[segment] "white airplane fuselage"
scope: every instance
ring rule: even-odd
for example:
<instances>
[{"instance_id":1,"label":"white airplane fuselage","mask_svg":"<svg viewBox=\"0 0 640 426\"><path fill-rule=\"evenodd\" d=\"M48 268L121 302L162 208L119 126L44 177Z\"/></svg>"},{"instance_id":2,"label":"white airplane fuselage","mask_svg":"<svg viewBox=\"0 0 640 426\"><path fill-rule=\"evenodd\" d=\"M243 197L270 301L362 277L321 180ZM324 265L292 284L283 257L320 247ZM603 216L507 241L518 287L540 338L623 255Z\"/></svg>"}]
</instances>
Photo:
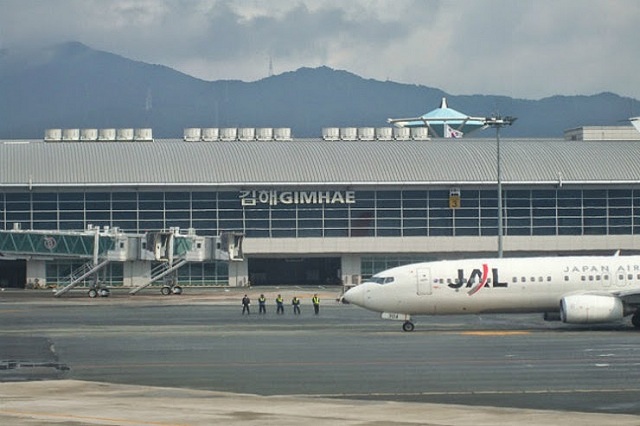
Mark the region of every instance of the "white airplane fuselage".
<instances>
[{"instance_id":1,"label":"white airplane fuselage","mask_svg":"<svg viewBox=\"0 0 640 426\"><path fill-rule=\"evenodd\" d=\"M635 312L636 304L625 302L625 298L640 293L640 256L583 256L579 257L548 257L473 259L417 263L393 268L374 275L372 279L347 291L343 297L346 301L373 311L405 315L407 319L412 315L442 315L488 313L522 313L539 312L563 314L565 322L589 323L611 321Z\"/></svg>"}]
</instances>

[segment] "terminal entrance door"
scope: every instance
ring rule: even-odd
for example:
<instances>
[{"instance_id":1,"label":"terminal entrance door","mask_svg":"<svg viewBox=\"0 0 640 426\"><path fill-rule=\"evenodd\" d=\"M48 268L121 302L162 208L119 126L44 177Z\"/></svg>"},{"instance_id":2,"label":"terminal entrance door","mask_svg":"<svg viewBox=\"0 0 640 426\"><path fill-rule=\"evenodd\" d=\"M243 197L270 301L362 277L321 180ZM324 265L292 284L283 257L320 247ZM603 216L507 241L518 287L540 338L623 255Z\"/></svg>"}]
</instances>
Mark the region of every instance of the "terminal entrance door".
<instances>
[{"instance_id":1,"label":"terminal entrance door","mask_svg":"<svg viewBox=\"0 0 640 426\"><path fill-rule=\"evenodd\" d=\"M25 288L26 276L26 260L0 260L0 288Z\"/></svg>"},{"instance_id":2,"label":"terminal entrance door","mask_svg":"<svg viewBox=\"0 0 640 426\"><path fill-rule=\"evenodd\" d=\"M248 262L249 280L252 285L263 285L267 286L288 285L340 285L340 275L341 261L339 257L323 258L249 258Z\"/></svg>"}]
</instances>

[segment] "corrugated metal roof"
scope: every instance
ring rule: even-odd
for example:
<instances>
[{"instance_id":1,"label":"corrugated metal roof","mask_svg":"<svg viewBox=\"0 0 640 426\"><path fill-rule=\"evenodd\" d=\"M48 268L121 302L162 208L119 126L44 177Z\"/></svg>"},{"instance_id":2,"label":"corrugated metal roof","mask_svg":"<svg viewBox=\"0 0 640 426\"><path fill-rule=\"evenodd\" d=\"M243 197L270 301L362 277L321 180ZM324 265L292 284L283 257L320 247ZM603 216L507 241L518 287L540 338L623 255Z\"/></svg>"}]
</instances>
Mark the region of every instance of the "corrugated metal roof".
<instances>
[{"instance_id":1,"label":"corrugated metal roof","mask_svg":"<svg viewBox=\"0 0 640 426\"><path fill-rule=\"evenodd\" d=\"M86 186L231 185L263 185L376 184L404 185L416 183L489 184L496 182L496 143L494 139L435 140L427 141L326 141L318 139L302 139L284 142L184 142L180 140L157 140L153 142L73 142L7 141L0 143L0 186ZM501 139L502 173L504 183L573 182L596 183L640 183L640 142L626 141L584 142L538 139Z\"/></svg>"}]
</instances>

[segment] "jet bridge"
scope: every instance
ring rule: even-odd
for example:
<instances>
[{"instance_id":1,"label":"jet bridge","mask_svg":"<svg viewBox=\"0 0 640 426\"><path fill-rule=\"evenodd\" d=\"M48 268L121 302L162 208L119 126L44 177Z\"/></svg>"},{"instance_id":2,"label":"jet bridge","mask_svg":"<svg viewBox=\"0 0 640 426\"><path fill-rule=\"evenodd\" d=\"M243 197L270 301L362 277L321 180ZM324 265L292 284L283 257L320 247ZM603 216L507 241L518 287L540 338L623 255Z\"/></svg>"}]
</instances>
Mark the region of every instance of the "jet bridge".
<instances>
[{"instance_id":1,"label":"jet bridge","mask_svg":"<svg viewBox=\"0 0 640 426\"><path fill-rule=\"evenodd\" d=\"M71 272L68 278L63 282L59 282L54 295L58 298L83 282L90 281L89 297L109 296L109 289L101 285L98 275L109 263L133 261L158 262L160 266L152 269L150 278L143 284L133 289L129 294L135 294L152 284L177 272L179 268L189 262L201 262L214 260L231 261L242 261L242 247L243 235L236 233L224 233L219 236L198 236L192 228L183 233L179 228L171 228L167 231L138 234L127 234L116 228L89 226L85 231L48 231L22 230L17 227L8 231L0 231L0 254L17 257L34 258L51 258L86 259L85 263ZM163 285L162 294L180 294L182 290L174 279L171 284Z\"/></svg>"},{"instance_id":2,"label":"jet bridge","mask_svg":"<svg viewBox=\"0 0 640 426\"><path fill-rule=\"evenodd\" d=\"M178 269L189 262L200 262L213 260L242 261L242 245L243 235L236 233L224 233L216 237L197 236L191 229L185 234L180 233L179 228L170 228L169 232L162 232L148 233L141 247L140 259L159 262L157 266L152 269L150 278L143 284L131 290L130 294L134 295L143 289L160 280L165 280L160 293L165 295L182 293L182 288L178 285L175 275Z\"/></svg>"}]
</instances>

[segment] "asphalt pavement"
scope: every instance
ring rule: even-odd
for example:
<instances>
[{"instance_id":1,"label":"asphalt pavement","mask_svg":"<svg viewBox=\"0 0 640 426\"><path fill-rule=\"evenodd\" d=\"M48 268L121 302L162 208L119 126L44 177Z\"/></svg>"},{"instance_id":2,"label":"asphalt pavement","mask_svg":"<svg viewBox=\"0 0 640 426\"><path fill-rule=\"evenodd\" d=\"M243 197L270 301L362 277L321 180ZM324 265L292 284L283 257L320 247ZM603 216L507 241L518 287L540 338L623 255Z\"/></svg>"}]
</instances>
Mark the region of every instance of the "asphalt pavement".
<instances>
[{"instance_id":1,"label":"asphalt pavement","mask_svg":"<svg viewBox=\"0 0 640 426\"><path fill-rule=\"evenodd\" d=\"M415 332L402 333L400 323L381 320L377 314L337 302L339 288L188 289L183 296L162 296L151 289L133 297L117 290L110 298L88 299L81 290L56 299L47 291L0 291L0 424L151 424L155 425L254 424L362 424L479 425L512 424L535 425L575 422L586 425L640 425L639 334L627 323L585 328L545 322L533 315L496 315L417 318ZM302 299L302 315L293 316L289 302L283 315L276 315L273 300L279 292L288 303L294 294ZM240 300L244 292L252 296L254 313L242 316ZM263 292L268 299L267 315L257 315L257 296ZM321 315L314 315L310 300L314 292L321 296Z\"/></svg>"}]
</instances>

